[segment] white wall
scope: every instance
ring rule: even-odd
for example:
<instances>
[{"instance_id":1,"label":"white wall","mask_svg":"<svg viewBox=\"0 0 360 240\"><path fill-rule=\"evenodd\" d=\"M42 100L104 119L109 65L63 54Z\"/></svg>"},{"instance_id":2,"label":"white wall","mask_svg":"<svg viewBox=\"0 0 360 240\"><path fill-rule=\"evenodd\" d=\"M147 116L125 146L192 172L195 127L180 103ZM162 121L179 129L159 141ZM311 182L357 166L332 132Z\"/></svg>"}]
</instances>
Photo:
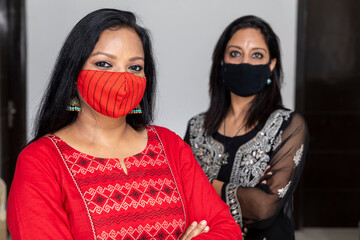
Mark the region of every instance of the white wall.
<instances>
[{"instance_id":1,"label":"white wall","mask_svg":"<svg viewBox=\"0 0 360 240\"><path fill-rule=\"evenodd\" d=\"M208 80L211 61L211 55L216 42L226 26L235 19L243 15L254 14L266 20L278 35L281 41L285 82L282 92L285 105L290 108L294 108L295 67L297 0L291 0L179 0L138 0L134 1L112 0L101 1L95 0L28 0L26 4L27 12L28 84L27 88L28 112L28 122L29 136L32 131L33 120L57 55L65 38L72 27L83 17L88 13L94 10L107 7L133 11L139 18L143 26L149 29L152 35L154 52L158 68L158 91L155 124L165 126L183 136L186 128L187 121L195 114L206 110L208 106Z\"/></svg>"}]
</instances>

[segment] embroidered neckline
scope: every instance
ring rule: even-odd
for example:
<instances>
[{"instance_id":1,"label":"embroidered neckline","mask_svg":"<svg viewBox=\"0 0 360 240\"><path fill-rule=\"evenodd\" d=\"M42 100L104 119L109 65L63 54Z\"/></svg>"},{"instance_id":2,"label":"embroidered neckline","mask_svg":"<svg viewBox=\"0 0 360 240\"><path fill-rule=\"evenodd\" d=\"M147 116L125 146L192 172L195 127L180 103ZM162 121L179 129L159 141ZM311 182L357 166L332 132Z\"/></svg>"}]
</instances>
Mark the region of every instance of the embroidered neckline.
<instances>
[{"instance_id":1,"label":"embroidered neckline","mask_svg":"<svg viewBox=\"0 0 360 240\"><path fill-rule=\"evenodd\" d=\"M250 133L254 130L257 131L255 135L239 147L236 152L230 178L230 183L240 183L241 186L249 187L254 186L264 170L265 169L270 158L268 154L271 150L271 147L283 122L288 120L293 111L286 109L276 109L269 117L264 125L253 129ZM199 114L190 121L190 139L191 147L199 163L210 181L218 176L221 166L220 161L224 152L224 145L219 141L210 136L205 135L203 126L204 116L203 114Z\"/></svg>"},{"instance_id":2,"label":"embroidered neckline","mask_svg":"<svg viewBox=\"0 0 360 240\"><path fill-rule=\"evenodd\" d=\"M56 135L52 133L47 135L48 137L53 139L59 142L68 147L73 151L83 156L86 156L90 158L97 159L102 159L109 160L107 159L121 160L118 158L112 158L114 157L109 158L94 156L80 151L70 145L62 139ZM126 160L140 154L145 154L150 145L150 139L152 134L155 134L151 131L152 129L152 127L150 126L146 126L147 136L147 142L145 147L142 151L122 159Z\"/></svg>"}]
</instances>

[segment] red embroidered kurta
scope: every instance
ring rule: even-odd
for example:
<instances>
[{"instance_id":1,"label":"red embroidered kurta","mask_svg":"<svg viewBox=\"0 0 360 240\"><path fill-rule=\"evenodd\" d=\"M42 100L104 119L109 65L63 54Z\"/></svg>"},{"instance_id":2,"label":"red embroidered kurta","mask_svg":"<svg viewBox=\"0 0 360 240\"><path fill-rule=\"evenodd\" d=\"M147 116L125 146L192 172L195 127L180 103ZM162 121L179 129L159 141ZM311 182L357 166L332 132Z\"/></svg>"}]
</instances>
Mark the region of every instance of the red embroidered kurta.
<instances>
[{"instance_id":1,"label":"red embroidered kurta","mask_svg":"<svg viewBox=\"0 0 360 240\"><path fill-rule=\"evenodd\" d=\"M193 239L241 239L241 231L228 212L228 208L217 195L193 156L189 147L174 133L164 128L148 126L148 142L146 148L140 153L124 159L128 172L126 176L118 159L109 159L97 158L80 152L72 148L55 135L48 135L28 145L19 156L16 171L8 200L8 224L12 239L125 239L178 239L192 221L207 220L210 227L209 233L202 234Z\"/></svg>"}]
</instances>

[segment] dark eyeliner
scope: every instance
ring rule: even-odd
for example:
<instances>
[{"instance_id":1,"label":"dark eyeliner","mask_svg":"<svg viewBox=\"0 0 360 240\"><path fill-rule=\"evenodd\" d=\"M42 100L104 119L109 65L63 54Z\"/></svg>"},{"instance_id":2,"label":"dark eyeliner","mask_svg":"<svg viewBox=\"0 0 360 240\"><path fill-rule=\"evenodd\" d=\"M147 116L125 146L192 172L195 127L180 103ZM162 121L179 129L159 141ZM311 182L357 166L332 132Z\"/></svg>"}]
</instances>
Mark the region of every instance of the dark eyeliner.
<instances>
[{"instance_id":1,"label":"dark eyeliner","mask_svg":"<svg viewBox=\"0 0 360 240\"><path fill-rule=\"evenodd\" d=\"M105 68L112 67L112 65L105 61L99 61L95 63L96 66L101 68Z\"/></svg>"},{"instance_id":2,"label":"dark eyeliner","mask_svg":"<svg viewBox=\"0 0 360 240\"><path fill-rule=\"evenodd\" d=\"M129 67L131 70L138 71L138 72L142 70L144 68L142 66L138 65L133 65ZM139 68L139 70L135 69L133 68Z\"/></svg>"}]
</instances>

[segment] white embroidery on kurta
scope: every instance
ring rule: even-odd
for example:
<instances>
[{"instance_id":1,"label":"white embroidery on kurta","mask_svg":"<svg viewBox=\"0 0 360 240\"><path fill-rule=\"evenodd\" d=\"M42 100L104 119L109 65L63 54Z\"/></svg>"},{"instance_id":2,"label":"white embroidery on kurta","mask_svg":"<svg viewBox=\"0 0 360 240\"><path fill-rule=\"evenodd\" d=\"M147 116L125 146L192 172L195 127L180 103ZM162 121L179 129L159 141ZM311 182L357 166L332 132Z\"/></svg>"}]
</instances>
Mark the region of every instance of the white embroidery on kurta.
<instances>
[{"instance_id":1,"label":"white embroidery on kurta","mask_svg":"<svg viewBox=\"0 0 360 240\"><path fill-rule=\"evenodd\" d=\"M227 194L226 195L226 202L229 206L230 208L230 212L234 218L234 219L240 227L243 227L242 214L240 204L237 195L237 190L238 186L235 184L231 183L227 184L227 185L225 190Z\"/></svg>"},{"instance_id":2,"label":"white embroidery on kurta","mask_svg":"<svg viewBox=\"0 0 360 240\"><path fill-rule=\"evenodd\" d=\"M272 113L261 130L254 137L244 144L239 147L235 155L232 171L230 177L230 181L225 190L226 202L230 207L230 212L238 224L242 227L242 216L240 204L237 199L236 190L238 186L247 187L255 187L264 171L269 164L271 151L276 149L282 145L282 132L281 127L284 121L289 121L292 111L282 109L278 109ZM200 114L190 120L189 129L189 139L190 145L195 156L206 175L210 181L216 179L223 164L224 147L223 143L217 141L211 136L206 135L204 127L205 114ZM290 183L283 189L277 190L283 193L284 196L289 187Z\"/></svg>"},{"instance_id":3,"label":"white embroidery on kurta","mask_svg":"<svg viewBox=\"0 0 360 240\"><path fill-rule=\"evenodd\" d=\"M230 178L230 182L246 187L255 187L255 186L269 163L270 159L269 153L273 147L276 137L283 132L279 131L284 121L288 121L292 112L292 111L280 109L273 112L262 129L262 130L257 133L255 137L250 140L246 143L239 147L236 153ZM209 180L216 179L222 164L222 158L224 154L224 148L223 144L217 141L211 136L207 136L203 127L205 115L201 114L190 120L190 145L197 160L207 176ZM281 145L281 136L276 143Z\"/></svg>"},{"instance_id":4,"label":"white embroidery on kurta","mask_svg":"<svg viewBox=\"0 0 360 240\"><path fill-rule=\"evenodd\" d=\"M278 136L275 138L273 147L273 151L279 147L282 142L282 135L283 131L280 131Z\"/></svg>"},{"instance_id":5,"label":"white embroidery on kurta","mask_svg":"<svg viewBox=\"0 0 360 240\"><path fill-rule=\"evenodd\" d=\"M288 190L291 183L291 181L289 181L289 183L283 188L277 190L278 192L279 197L282 198L283 198Z\"/></svg>"},{"instance_id":6,"label":"white embroidery on kurta","mask_svg":"<svg viewBox=\"0 0 360 240\"><path fill-rule=\"evenodd\" d=\"M295 167L297 167L300 162L302 158L304 145L302 144L298 151L296 153L293 159L294 163L295 163Z\"/></svg>"}]
</instances>

